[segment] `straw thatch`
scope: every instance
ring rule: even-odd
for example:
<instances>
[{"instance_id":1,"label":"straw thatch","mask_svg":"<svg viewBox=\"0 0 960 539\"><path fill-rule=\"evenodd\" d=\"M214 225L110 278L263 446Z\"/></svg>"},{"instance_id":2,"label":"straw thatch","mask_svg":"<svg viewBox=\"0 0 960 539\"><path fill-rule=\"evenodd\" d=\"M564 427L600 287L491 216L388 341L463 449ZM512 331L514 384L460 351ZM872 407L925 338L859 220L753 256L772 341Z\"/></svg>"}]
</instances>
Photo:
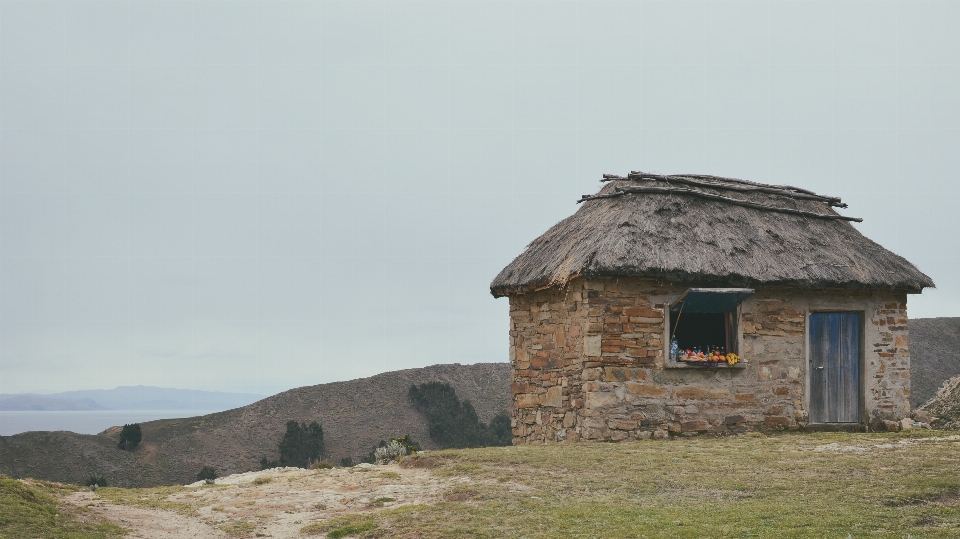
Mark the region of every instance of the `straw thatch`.
<instances>
[{"instance_id":1,"label":"straw thatch","mask_svg":"<svg viewBox=\"0 0 960 539\"><path fill-rule=\"evenodd\" d=\"M759 184L734 179L697 175L664 176L633 172L627 177L606 175L604 181L610 182L594 195L584 195L580 209L532 242L521 255L499 273L491 285L491 292L496 298L564 284L575 277L629 276L658 278L675 282L736 286L773 285L819 288L885 289L916 293L935 284L911 263L863 236L847 221L859 219L839 215L832 207L847 207L838 198L819 195L796 187Z\"/></svg>"}]
</instances>

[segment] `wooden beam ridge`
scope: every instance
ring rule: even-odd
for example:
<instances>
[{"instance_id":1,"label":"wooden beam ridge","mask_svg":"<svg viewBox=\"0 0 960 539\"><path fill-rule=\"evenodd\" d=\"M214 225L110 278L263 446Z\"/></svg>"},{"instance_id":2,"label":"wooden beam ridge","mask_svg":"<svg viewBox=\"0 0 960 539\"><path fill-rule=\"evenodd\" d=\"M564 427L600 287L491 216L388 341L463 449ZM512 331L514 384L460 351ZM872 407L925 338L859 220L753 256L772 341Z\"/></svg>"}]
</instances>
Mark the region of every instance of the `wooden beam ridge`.
<instances>
[{"instance_id":1,"label":"wooden beam ridge","mask_svg":"<svg viewBox=\"0 0 960 539\"><path fill-rule=\"evenodd\" d=\"M741 179L737 182L744 182L744 185L727 185L717 184L710 181L702 181L698 178L683 176L655 177L652 175L645 174L636 176L642 179L658 179L691 185L737 191L744 192L758 192L782 195L798 199L815 200L825 202L832 206L846 208L847 204L843 203L839 197L834 197L821 195L789 186L776 186L760 184L748 184ZM721 180L719 177L714 179Z\"/></svg>"},{"instance_id":2,"label":"wooden beam ridge","mask_svg":"<svg viewBox=\"0 0 960 539\"><path fill-rule=\"evenodd\" d=\"M843 208L849 207L839 197L825 196L800 188L783 185L771 185L730 178L705 175L663 175L633 171L626 178L609 174L605 174L601 182L620 180L656 180L680 183L705 187L744 192L759 192L787 196L798 199L813 200L825 202L832 206ZM732 182L742 185L726 185L715 183L714 181Z\"/></svg>"},{"instance_id":3,"label":"wooden beam ridge","mask_svg":"<svg viewBox=\"0 0 960 539\"><path fill-rule=\"evenodd\" d=\"M823 214L801 210L772 206L705 192L693 189L678 187L642 186L633 186L631 187L617 187L614 193L591 195L584 195L577 203L597 199L618 197L630 193L678 194L698 197L756 209L763 211L771 211L798 215L816 218L862 222L863 218L850 217L834 214Z\"/></svg>"}]
</instances>

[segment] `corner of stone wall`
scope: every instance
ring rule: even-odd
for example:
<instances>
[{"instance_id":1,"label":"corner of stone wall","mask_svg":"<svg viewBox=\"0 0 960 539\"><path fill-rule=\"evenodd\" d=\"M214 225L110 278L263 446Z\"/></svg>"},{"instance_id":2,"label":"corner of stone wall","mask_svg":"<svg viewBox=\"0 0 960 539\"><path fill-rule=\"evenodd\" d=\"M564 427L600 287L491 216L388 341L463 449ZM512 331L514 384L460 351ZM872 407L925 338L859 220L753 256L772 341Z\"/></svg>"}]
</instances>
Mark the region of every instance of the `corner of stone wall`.
<instances>
[{"instance_id":1,"label":"corner of stone wall","mask_svg":"<svg viewBox=\"0 0 960 539\"><path fill-rule=\"evenodd\" d=\"M906 294L889 293L879 297L873 312L868 312L865 323L866 391L865 400L868 416L871 423L886 420L897 421L910 414L910 362L907 305Z\"/></svg>"},{"instance_id":2,"label":"corner of stone wall","mask_svg":"<svg viewBox=\"0 0 960 539\"><path fill-rule=\"evenodd\" d=\"M515 443L578 440L579 412L583 405L580 376L583 362L585 328L584 279L574 279L562 288L554 288L511 297L511 313L510 351L513 370L511 390L513 397L512 424Z\"/></svg>"}]
</instances>

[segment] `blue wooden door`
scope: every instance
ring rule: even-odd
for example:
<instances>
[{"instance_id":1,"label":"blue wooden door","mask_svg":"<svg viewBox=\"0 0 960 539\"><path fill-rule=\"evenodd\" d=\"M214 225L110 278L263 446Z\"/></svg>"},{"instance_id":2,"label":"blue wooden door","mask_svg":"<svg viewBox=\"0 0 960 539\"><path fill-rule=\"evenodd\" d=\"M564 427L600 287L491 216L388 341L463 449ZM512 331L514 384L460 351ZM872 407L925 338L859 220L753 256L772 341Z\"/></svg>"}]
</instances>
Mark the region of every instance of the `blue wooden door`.
<instances>
[{"instance_id":1,"label":"blue wooden door","mask_svg":"<svg viewBox=\"0 0 960 539\"><path fill-rule=\"evenodd\" d=\"M810 401L809 418L812 423L855 423L860 421L861 384L860 363L860 313L812 313L810 317Z\"/></svg>"}]
</instances>

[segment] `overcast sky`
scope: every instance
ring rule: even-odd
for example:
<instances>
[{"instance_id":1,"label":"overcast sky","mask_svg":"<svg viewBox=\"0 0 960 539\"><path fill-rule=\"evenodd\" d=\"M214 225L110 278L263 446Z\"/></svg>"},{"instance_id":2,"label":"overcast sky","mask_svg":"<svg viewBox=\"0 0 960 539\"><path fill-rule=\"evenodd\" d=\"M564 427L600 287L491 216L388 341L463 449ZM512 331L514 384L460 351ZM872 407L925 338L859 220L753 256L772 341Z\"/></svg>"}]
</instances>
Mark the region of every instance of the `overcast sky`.
<instances>
[{"instance_id":1,"label":"overcast sky","mask_svg":"<svg viewBox=\"0 0 960 539\"><path fill-rule=\"evenodd\" d=\"M3 1L0 5L0 392L55 391L135 384L263 393L438 363L508 361L508 301L489 296L489 281L533 239L578 208L575 200L598 189L601 174L643 171L714 174L802 187L844 198L862 233L918 265L939 287L909 299L911 317L960 316L960 2L591 2L421 2Z\"/></svg>"}]
</instances>

